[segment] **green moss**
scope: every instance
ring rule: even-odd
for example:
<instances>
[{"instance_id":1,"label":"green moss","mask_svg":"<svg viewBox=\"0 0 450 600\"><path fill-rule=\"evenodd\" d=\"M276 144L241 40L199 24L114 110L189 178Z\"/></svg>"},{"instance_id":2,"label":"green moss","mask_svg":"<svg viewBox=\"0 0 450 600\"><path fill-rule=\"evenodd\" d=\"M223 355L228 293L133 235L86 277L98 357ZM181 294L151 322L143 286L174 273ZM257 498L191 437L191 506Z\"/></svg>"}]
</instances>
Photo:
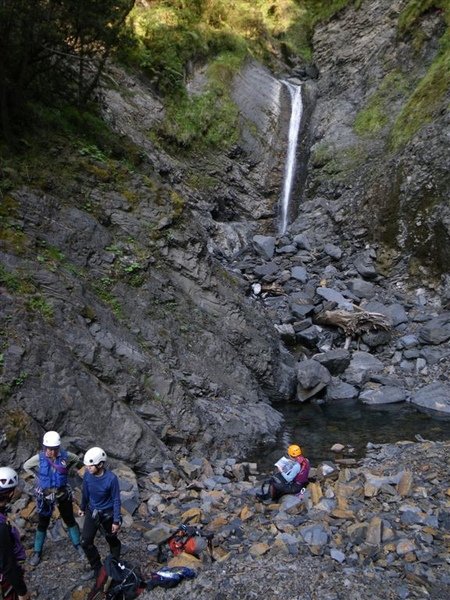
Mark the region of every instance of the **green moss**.
<instances>
[{"instance_id":1,"label":"green moss","mask_svg":"<svg viewBox=\"0 0 450 600\"><path fill-rule=\"evenodd\" d=\"M322 144L314 148L310 158L310 161L313 167L322 169L325 174L338 180L341 180L348 176L354 169L363 164L366 159L367 154L363 147L359 145L346 148L342 150L337 150L326 144Z\"/></svg>"},{"instance_id":2,"label":"green moss","mask_svg":"<svg viewBox=\"0 0 450 600\"><path fill-rule=\"evenodd\" d=\"M410 0L403 9L398 18L398 30L401 35L405 34L411 31L418 22L422 14L432 9L445 9L445 2L442 0Z\"/></svg>"},{"instance_id":3,"label":"green moss","mask_svg":"<svg viewBox=\"0 0 450 600\"><path fill-rule=\"evenodd\" d=\"M390 117L389 108L396 97L403 96L407 93L408 85L407 81L404 75L397 71L395 71L386 75L375 93L371 96L363 109L358 112L353 126L356 133L362 136L370 136L376 134L389 123Z\"/></svg>"},{"instance_id":4,"label":"green moss","mask_svg":"<svg viewBox=\"0 0 450 600\"><path fill-rule=\"evenodd\" d=\"M168 102L166 117L158 132L159 139L165 145L172 146L188 151L194 149L200 151L209 148L227 148L237 141L239 134L238 110L230 96L230 84L234 75L240 67L244 58L244 54L234 54L226 52L216 57L209 66L207 71L208 83L203 93L190 96L184 93Z\"/></svg>"},{"instance_id":5,"label":"green moss","mask_svg":"<svg viewBox=\"0 0 450 600\"><path fill-rule=\"evenodd\" d=\"M326 143L315 145L311 153L310 159L310 163L313 168L321 168L333 159L334 154L334 150Z\"/></svg>"},{"instance_id":6,"label":"green moss","mask_svg":"<svg viewBox=\"0 0 450 600\"><path fill-rule=\"evenodd\" d=\"M390 136L390 147L395 150L407 143L419 129L434 119L444 110L448 110L446 98L450 85L450 5L440 0L411 0L400 15L398 23L399 33L403 35L414 33L415 28L419 28L420 18L424 12L431 10L439 11L446 23L446 29L440 41L439 50L433 62L424 76L418 83L398 117L395 123Z\"/></svg>"},{"instance_id":7,"label":"green moss","mask_svg":"<svg viewBox=\"0 0 450 600\"><path fill-rule=\"evenodd\" d=\"M5 222L5 218L17 217L19 213L18 212L19 204L15 198L9 194L6 194L1 197L0 208L0 223Z\"/></svg>"},{"instance_id":8,"label":"green moss","mask_svg":"<svg viewBox=\"0 0 450 600\"><path fill-rule=\"evenodd\" d=\"M4 421L3 421L5 430L6 438L9 443L15 442L20 435L29 431L30 423L30 418L26 412L20 409L16 409L14 410L8 410L4 415ZM6 391L8 396L11 394L15 386L14 385ZM2 393L0 390L0 398L2 397Z\"/></svg>"},{"instance_id":9,"label":"green moss","mask_svg":"<svg viewBox=\"0 0 450 600\"><path fill-rule=\"evenodd\" d=\"M187 178L187 183L189 186L201 191L211 191L218 183L217 179L209 175L205 174L190 172Z\"/></svg>"},{"instance_id":10,"label":"green moss","mask_svg":"<svg viewBox=\"0 0 450 600\"><path fill-rule=\"evenodd\" d=\"M20 273L16 271L9 271L2 265L0 265L0 285L4 286L9 292L13 293L17 293L19 295L26 295L34 292L36 288L29 278Z\"/></svg>"},{"instance_id":11,"label":"green moss","mask_svg":"<svg viewBox=\"0 0 450 600\"><path fill-rule=\"evenodd\" d=\"M186 205L185 199L177 192L174 190L172 190L170 196L172 207L172 216L174 220L178 220L181 216L183 212Z\"/></svg>"},{"instance_id":12,"label":"green moss","mask_svg":"<svg viewBox=\"0 0 450 600\"><path fill-rule=\"evenodd\" d=\"M117 318L120 319L123 317L123 310L119 300L115 297L111 290L111 289L114 284L114 280L109 277L102 277L98 282L94 283L93 287L95 292L100 299L109 306Z\"/></svg>"},{"instance_id":13,"label":"green moss","mask_svg":"<svg viewBox=\"0 0 450 600\"><path fill-rule=\"evenodd\" d=\"M450 87L450 36L447 34L447 43L443 46L442 50L416 88L398 117L391 132L390 143L391 148L396 149L407 143L418 130L438 116L442 110L448 109L445 98Z\"/></svg>"},{"instance_id":14,"label":"green moss","mask_svg":"<svg viewBox=\"0 0 450 600\"><path fill-rule=\"evenodd\" d=\"M45 298L40 295L36 295L27 299L26 304L27 308L31 311L39 314L47 321L52 321L54 314L54 309Z\"/></svg>"},{"instance_id":15,"label":"green moss","mask_svg":"<svg viewBox=\"0 0 450 600\"><path fill-rule=\"evenodd\" d=\"M12 226L8 227L0 228L0 242L6 250L20 256L26 254L29 247L30 242L26 235L21 231Z\"/></svg>"}]
</instances>

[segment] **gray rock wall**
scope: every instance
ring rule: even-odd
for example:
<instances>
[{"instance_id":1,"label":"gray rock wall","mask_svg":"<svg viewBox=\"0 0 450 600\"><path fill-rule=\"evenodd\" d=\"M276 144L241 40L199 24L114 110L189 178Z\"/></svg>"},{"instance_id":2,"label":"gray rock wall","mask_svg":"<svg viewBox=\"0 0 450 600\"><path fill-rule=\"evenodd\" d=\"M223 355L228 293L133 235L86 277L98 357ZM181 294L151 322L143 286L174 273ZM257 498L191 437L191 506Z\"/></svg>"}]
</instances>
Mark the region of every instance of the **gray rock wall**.
<instances>
[{"instance_id":1,"label":"gray rock wall","mask_svg":"<svg viewBox=\"0 0 450 600\"><path fill-rule=\"evenodd\" d=\"M314 36L314 58L319 70L317 106L313 118L314 137L307 183L306 199L322 196L334 204L336 210L342 206L345 216L339 225L351 236L351 230L362 224L366 227L368 236L386 249L387 267L391 268L401 253L413 272L416 267L412 257L439 275L448 271L449 259L448 251L450 238L448 203L450 180L447 173L448 134L449 126L447 105L449 91L430 118L403 147L394 148L391 134L395 121L439 51L439 38L445 26L442 12L432 9L421 16L415 30L401 37L398 30L399 15L406 5L406 1L373 0L356 8L351 4L328 23L318 27ZM375 101L378 107L372 132L358 133L354 123L358 115L372 106Z\"/></svg>"}]
</instances>

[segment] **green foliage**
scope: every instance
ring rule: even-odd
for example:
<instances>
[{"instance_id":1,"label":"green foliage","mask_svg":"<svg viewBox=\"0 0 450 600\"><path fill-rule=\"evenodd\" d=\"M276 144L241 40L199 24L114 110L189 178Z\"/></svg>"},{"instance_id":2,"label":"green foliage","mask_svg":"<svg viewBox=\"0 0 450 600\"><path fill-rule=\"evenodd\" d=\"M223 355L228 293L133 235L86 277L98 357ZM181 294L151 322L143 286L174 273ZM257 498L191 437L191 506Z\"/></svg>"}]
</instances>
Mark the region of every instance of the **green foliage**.
<instances>
[{"instance_id":1,"label":"green foliage","mask_svg":"<svg viewBox=\"0 0 450 600\"><path fill-rule=\"evenodd\" d=\"M96 87L106 59L118 41L125 18L134 4L134 0L104 0L100 3L89 0L22 0L16 2L10 1L0 2L0 55L2 59L2 68L0 72L0 107L1 125L4 135L11 135L11 123L27 113L27 99L36 98L47 101L64 98L74 100L80 105L85 103Z\"/></svg>"},{"instance_id":2,"label":"green foliage","mask_svg":"<svg viewBox=\"0 0 450 600\"><path fill-rule=\"evenodd\" d=\"M211 62L217 56L227 52L238 55L251 54L270 64L273 60L296 55L311 58L311 39L314 28L319 22L328 20L337 12L353 1L351 0L234 0L195 0L190 2L174 0L156 0L150 4L138 4L129 15L128 22L127 42L119 51L120 58L127 63L143 68L163 95L178 95L184 88L192 66ZM354 4L358 7L361 0L355 0Z\"/></svg>"},{"instance_id":3,"label":"green foliage","mask_svg":"<svg viewBox=\"0 0 450 600\"><path fill-rule=\"evenodd\" d=\"M189 2L169 2L160 0L146 7L139 5L133 10L129 19L129 28L130 36L135 35L133 43L127 45L119 54L123 61L139 66L147 73L160 92L166 95L177 95L184 89L187 72L193 63L201 64L226 51L241 53L246 50L242 39L228 28L211 26L208 6L213 4L216 10L219 3Z\"/></svg>"},{"instance_id":4,"label":"green foliage","mask_svg":"<svg viewBox=\"0 0 450 600\"><path fill-rule=\"evenodd\" d=\"M231 98L229 88L233 75L240 67L244 58L243 53L237 54L226 52L217 56L208 67L207 72L208 82L203 92L189 96L182 92L177 96L168 100L166 118L157 132L163 144L171 145L184 150L214 148L226 148L236 142L239 133L238 124L238 110Z\"/></svg>"},{"instance_id":5,"label":"green foliage","mask_svg":"<svg viewBox=\"0 0 450 600\"><path fill-rule=\"evenodd\" d=\"M65 258L63 253L57 248L48 244L45 240L38 240L36 244L39 253L36 256L36 260L40 263L46 266L50 271L55 272L60 265L65 262Z\"/></svg>"},{"instance_id":6,"label":"green foliage","mask_svg":"<svg viewBox=\"0 0 450 600\"><path fill-rule=\"evenodd\" d=\"M311 158L311 163L314 168L321 168L325 174L338 180L342 180L352 172L355 168L364 163L367 157L362 147L358 145L338 150L326 144L321 144L314 148Z\"/></svg>"},{"instance_id":7,"label":"green foliage","mask_svg":"<svg viewBox=\"0 0 450 600\"><path fill-rule=\"evenodd\" d=\"M55 144L58 135L63 137L63 144L78 145L80 155L102 161L110 157L122 160L128 160L132 165L140 162L141 158L140 151L129 141L119 136L111 130L98 113L97 107L93 105L88 105L82 108L71 105L57 107L35 102L29 105L30 114L34 124L28 136L34 144L40 141L49 145ZM44 148L40 148L43 153Z\"/></svg>"},{"instance_id":8,"label":"green foliage","mask_svg":"<svg viewBox=\"0 0 450 600\"><path fill-rule=\"evenodd\" d=\"M99 161L105 161L107 157L95 144L90 144L81 147L79 151L80 155L89 157Z\"/></svg>"},{"instance_id":9,"label":"green foliage","mask_svg":"<svg viewBox=\"0 0 450 600\"><path fill-rule=\"evenodd\" d=\"M210 146L214 148L229 146L237 140L238 134L238 111L231 99L218 95L215 91L211 90L203 94L191 97L183 96L181 100L175 100L168 105L166 118L159 131L162 141L186 149L190 149L195 146L196 150Z\"/></svg>"}]
</instances>

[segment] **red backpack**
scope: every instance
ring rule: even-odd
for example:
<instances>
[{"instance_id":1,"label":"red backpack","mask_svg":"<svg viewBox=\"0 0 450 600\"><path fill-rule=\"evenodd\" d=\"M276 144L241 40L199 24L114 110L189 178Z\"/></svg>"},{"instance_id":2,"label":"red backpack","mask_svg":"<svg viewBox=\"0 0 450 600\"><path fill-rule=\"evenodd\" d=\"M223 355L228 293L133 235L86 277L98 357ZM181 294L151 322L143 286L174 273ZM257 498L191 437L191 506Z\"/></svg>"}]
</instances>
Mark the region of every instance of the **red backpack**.
<instances>
[{"instance_id":1,"label":"red backpack","mask_svg":"<svg viewBox=\"0 0 450 600\"><path fill-rule=\"evenodd\" d=\"M173 556L177 556L183 552L199 557L202 551L208 548L212 560L214 561L212 544L213 534L204 532L193 526L181 524L175 533L170 536L166 543ZM162 543L159 548L158 559L159 562L165 562L167 559L167 550Z\"/></svg>"}]
</instances>

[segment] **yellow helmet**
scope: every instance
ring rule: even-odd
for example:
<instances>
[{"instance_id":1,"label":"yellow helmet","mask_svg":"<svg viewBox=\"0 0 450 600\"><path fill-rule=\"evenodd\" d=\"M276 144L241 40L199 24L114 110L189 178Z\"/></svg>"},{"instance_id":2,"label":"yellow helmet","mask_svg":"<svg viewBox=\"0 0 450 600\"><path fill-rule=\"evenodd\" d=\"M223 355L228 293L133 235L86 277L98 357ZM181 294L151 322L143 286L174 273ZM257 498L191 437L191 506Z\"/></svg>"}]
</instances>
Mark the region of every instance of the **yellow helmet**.
<instances>
[{"instance_id":1,"label":"yellow helmet","mask_svg":"<svg viewBox=\"0 0 450 600\"><path fill-rule=\"evenodd\" d=\"M287 450L290 457L294 458L302 455L302 451L300 447L298 445L294 444L288 447L288 450Z\"/></svg>"}]
</instances>

